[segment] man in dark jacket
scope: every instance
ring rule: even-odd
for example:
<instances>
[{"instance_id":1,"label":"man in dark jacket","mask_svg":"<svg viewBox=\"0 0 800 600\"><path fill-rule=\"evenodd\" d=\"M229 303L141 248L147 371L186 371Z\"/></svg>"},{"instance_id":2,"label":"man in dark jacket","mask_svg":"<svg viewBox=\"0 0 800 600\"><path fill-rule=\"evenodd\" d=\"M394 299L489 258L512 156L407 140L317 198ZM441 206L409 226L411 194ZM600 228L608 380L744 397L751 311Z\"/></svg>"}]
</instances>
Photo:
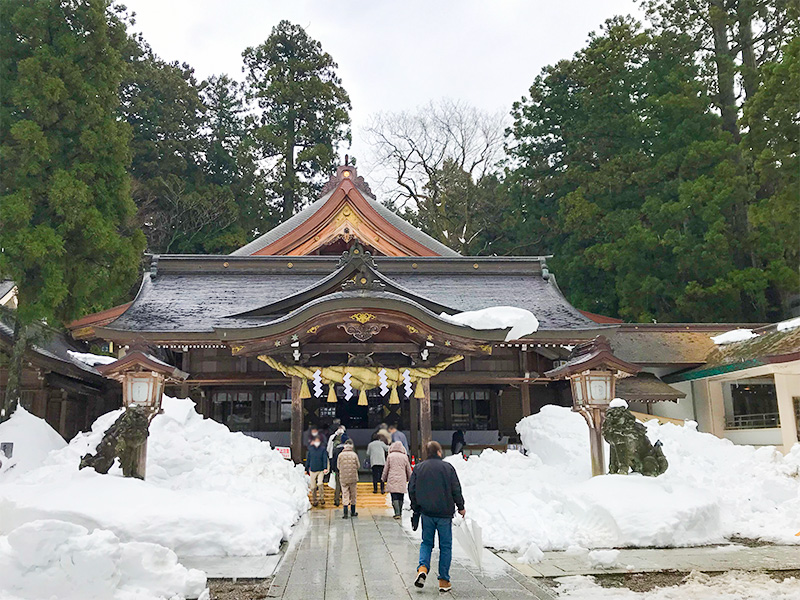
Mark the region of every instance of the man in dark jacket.
<instances>
[{"instance_id":1,"label":"man in dark jacket","mask_svg":"<svg viewBox=\"0 0 800 600\"><path fill-rule=\"evenodd\" d=\"M322 440L318 437L315 437L308 449L306 460L306 472L311 476L312 505L317 507L317 496L319 491L321 505L325 506L324 487L324 475L328 473L329 461L326 447L322 444Z\"/></svg>"},{"instance_id":2,"label":"man in dark jacket","mask_svg":"<svg viewBox=\"0 0 800 600\"><path fill-rule=\"evenodd\" d=\"M454 467L442 460L442 448L439 443L432 441L425 446L426 459L416 467L410 478L408 489L413 513L421 513L422 527L422 540L419 557L419 565L415 582L416 587L423 587L428 573L436 534L438 533L440 553L439 568L439 592L448 592L451 588L449 571L452 557L452 521L456 508L460 515L464 516L465 510L460 482Z\"/></svg>"}]
</instances>

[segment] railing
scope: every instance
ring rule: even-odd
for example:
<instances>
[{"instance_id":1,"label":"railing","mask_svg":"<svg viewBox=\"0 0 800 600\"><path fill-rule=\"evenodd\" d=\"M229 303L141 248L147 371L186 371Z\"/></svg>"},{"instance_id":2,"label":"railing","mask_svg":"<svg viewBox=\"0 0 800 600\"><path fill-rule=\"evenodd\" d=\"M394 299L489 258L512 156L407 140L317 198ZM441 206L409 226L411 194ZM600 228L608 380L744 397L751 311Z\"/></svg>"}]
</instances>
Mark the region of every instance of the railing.
<instances>
[{"instance_id":1,"label":"railing","mask_svg":"<svg viewBox=\"0 0 800 600\"><path fill-rule=\"evenodd\" d=\"M780 427L780 422L779 413L778 412L768 413L741 415L735 415L727 420L726 429L753 429L776 428Z\"/></svg>"}]
</instances>

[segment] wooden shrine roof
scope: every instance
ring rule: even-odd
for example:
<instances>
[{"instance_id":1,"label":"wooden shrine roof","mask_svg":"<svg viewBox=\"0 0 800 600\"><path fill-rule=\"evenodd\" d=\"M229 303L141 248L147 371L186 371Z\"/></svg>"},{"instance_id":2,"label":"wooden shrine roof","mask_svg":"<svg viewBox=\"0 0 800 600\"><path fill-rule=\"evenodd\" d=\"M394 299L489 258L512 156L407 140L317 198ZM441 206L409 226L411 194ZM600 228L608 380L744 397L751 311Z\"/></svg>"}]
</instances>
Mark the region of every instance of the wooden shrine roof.
<instances>
[{"instance_id":1,"label":"wooden shrine roof","mask_svg":"<svg viewBox=\"0 0 800 600\"><path fill-rule=\"evenodd\" d=\"M255 316L244 314L281 301L320 285L339 268L339 257L318 256L298 257L274 256L252 257L171 255L154 257L151 271L145 274L140 290L131 306L117 319L104 328L106 332L161 333L163 337L212 333L215 328L255 328L284 315L291 309ZM603 327L586 318L565 299L555 283L554 277L542 270L542 258L450 257L427 258L409 257L375 257L376 270L397 294L406 293L410 300L424 304L429 301L429 309L441 306L450 314L498 306L513 306L530 310L540 320L540 332L599 330ZM192 335L191 339L199 339L203 335Z\"/></svg>"}]
</instances>

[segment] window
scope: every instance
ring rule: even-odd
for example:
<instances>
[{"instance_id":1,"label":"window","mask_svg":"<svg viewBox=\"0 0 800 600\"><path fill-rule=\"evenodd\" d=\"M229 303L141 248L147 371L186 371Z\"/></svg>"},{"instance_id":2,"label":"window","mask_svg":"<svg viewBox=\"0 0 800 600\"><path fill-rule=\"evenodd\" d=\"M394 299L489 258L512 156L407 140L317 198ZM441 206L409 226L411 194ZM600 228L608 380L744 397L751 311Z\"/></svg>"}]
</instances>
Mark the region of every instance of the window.
<instances>
[{"instance_id":1,"label":"window","mask_svg":"<svg viewBox=\"0 0 800 600\"><path fill-rule=\"evenodd\" d=\"M249 391L215 391L213 395L214 411L214 419L228 426L231 431L253 431L252 406L252 393Z\"/></svg>"},{"instance_id":2,"label":"window","mask_svg":"<svg viewBox=\"0 0 800 600\"><path fill-rule=\"evenodd\" d=\"M446 429L446 423L444 399L444 394L442 389L430 389L431 415L432 429Z\"/></svg>"},{"instance_id":3,"label":"window","mask_svg":"<svg viewBox=\"0 0 800 600\"><path fill-rule=\"evenodd\" d=\"M490 397L489 390L482 389L453 390L451 394L453 406L452 417L452 429L464 429L485 430L489 428L490 418Z\"/></svg>"},{"instance_id":4,"label":"window","mask_svg":"<svg viewBox=\"0 0 800 600\"><path fill-rule=\"evenodd\" d=\"M738 382L725 385L724 394L726 402L727 429L752 429L775 428L780 427L777 399L774 383Z\"/></svg>"},{"instance_id":5,"label":"window","mask_svg":"<svg viewBox=\"0 0 800 600\"><path fill-rule=\"evenodd\" d=\"M283 423L287 423L291 421L291 401L290 394L288 389L276 389L272 390L266 390L261 392L261 398L264 405L264 422L266 426L274 426Z\"/></svg>"}]
</instances>

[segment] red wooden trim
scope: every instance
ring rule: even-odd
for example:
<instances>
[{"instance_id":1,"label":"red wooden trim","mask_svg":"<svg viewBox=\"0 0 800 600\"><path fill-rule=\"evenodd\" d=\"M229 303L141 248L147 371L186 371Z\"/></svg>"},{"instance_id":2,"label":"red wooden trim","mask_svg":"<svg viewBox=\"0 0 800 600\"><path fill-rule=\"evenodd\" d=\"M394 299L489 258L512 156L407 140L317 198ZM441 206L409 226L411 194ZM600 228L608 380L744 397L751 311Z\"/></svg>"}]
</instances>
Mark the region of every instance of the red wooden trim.
<instances>
[{"instance_id":1,"label":"red wooden trim","mask_svg":"<svg viewBox=\"0 0 800 600\"><path fill-rule=\"evenodd\" d=\"M440 256L440 255L397 229L377 212L349 179L345 179L341 182L321 208L303 223L274 242L254 253L253 255L288 255L296 248L308 240L319 230L329 223L348 199L364 220L374 228L376 234L381 234L400 248L407 251L409 256Z\"/></svg>"}]
</instances>

